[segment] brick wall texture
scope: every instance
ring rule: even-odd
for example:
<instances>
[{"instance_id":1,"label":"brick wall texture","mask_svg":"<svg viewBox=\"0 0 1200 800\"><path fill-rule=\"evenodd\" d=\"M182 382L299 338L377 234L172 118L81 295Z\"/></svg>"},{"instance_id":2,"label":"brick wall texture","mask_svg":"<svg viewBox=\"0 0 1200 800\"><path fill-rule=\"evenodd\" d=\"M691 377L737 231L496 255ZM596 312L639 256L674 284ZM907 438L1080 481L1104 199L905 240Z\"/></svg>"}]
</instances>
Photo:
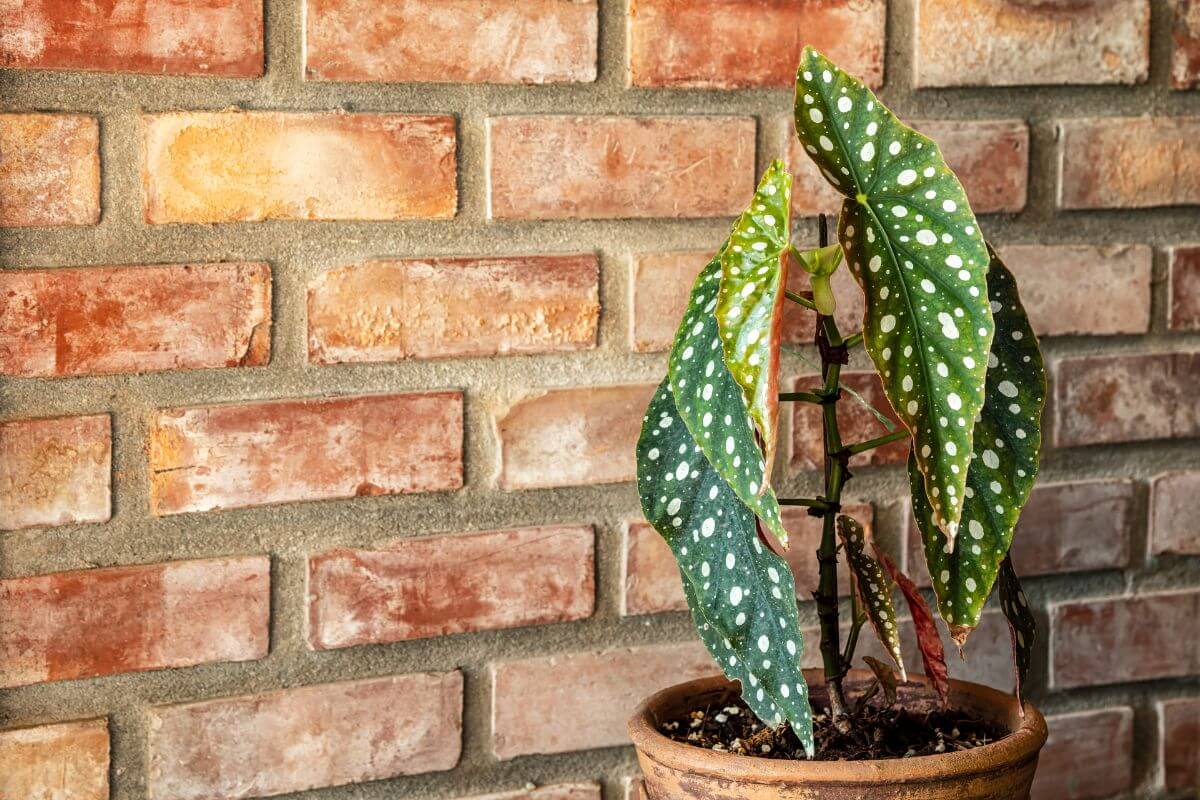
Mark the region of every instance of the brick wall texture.
<instances>
[{"instance_id":1,"label":"brick wall texture","mask_svg":"<svg viewBox=\"0 0 1200 800\"><path fill-rule=\"evenodd\" d=\"M1013 550L1042 629L1029 692L1051 720L1036 800L1185 797L1200 781L1200 1L1190 0L143 0L0 0L0 799L217 800L248 797L617 800L638 783L622 723L636 701L658 687L715 671L693 633L669 552L638 514L632 447L689 287L772 157L796 169L795 239L815 244L817 213L836 210L835 198L792 141L789 87L800 48L811 42L863 77L904 117L939 140L1019 282L1047 357L1051 386L1043 470ZM905 444L858 458L847 500L877 539L928 586L906 497ZM819 485L820 431L807 407L782 413L781 494L813 494ZM992 608L953 675L1010 688L1008 630ZM788 514L808 665L816 665L815 526L803 513ZM813 318L793 307L785 323L784 388L813 383ZM891 412L861 351L845 370L845 382L887 415ZM835 279L844 329L857 328L863 305L847 272ZM851 401L840 413L851 438L879 433L877 418Z\"/></svg>"}]
</instances>

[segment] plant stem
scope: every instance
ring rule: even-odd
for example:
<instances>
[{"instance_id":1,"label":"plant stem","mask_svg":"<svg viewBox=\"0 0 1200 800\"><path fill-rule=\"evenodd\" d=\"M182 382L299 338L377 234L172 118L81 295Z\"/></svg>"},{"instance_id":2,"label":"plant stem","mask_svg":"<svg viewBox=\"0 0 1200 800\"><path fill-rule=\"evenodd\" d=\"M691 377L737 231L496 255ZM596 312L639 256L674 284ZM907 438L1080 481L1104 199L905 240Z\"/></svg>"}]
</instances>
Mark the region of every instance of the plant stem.
<instances>
[{"instance_id":1,"label":"plant stem","mask_svg":"<svg viewBox=\"0 0 1200 800\"><path fill-rule=\"evenodd\" d=\"M785 290L785 297L790 300L807 308L816 311L816 304L811 300L795 293Z\"/></svg>"},{"instance_id":2,"label":"plant stem","mask_svg":"<svg viewBox=\"0 0 1200 800\"><path fill-rule=\"evenodd\" d=\"M846 446L844 449L846 453L851 455L865 452L888 444L897 441L909 438L910 434L906 428L902 427L885 435L872 439Z\"/></svg>"},{"instance_id":3,"label":"plant stem","mask_svg":"<svg viewBox=\"0 0 1200 800\"><path fill-rule=\"evenodd\" d=\"M863 333L860 331L851 335L844 340L844 346L848 349L852 349L862 343L863 339Z\"/></svg>"},{"instance_id":4,"label":"plant stem","mask_svg":"<svg viewBox=\"0 0 1200 800\"><path fill-rule=\"evenodd\" d=\"M778 399L781 401L805 402L818 405L823 402L823 398L819 394L807 392L786 392L778 394Z\"/></svg>"},{"instance_id":5,"label":"plant stem","mask_svg":"<svg viewBox=\"0 0 1200 800\"><path fill-rule=\"evenodd\" d=\"M782 506L800 506L807 507L823 511L829 507L828 502L821 498L778 498L778 503Z\"/></svg>"}]
</instances>

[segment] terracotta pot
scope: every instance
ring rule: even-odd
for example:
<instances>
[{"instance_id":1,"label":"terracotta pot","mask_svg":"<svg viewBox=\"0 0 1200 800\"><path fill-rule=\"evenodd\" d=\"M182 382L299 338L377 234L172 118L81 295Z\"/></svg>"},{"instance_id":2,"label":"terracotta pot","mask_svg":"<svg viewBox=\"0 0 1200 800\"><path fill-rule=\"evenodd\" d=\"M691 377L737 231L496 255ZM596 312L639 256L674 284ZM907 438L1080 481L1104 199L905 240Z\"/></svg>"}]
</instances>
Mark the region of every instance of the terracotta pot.
<instances>
[{"instance_id":1,"label":"terracotta pot","mask_svg":"<svg viewBox=\"0 0 1200 800\"><path fill-rule=\"evenodd\" d=\"M1028 702L1022 719L1013 696L976 684L951 680L950 705L959 709L970 710L1010 731L1004 739L970 750L902 759L850 762L774 760L716 752L673 741L659 732L658 721L679 717L698 705L723 705L738 695L737 686L721 676L692 681L663 690L643 702L628 724L644 778L644 796L652 800L700 799L705 800L942 800L1019 800L1027 798L1047 732L1043 716ZM900 702L910 709L933 706L938 701L923 676L910 676L910 682L900 687ZM820 670L805 670L814 704L821 707L825 694ZM849 694L870 680L870 673L852 670L846 682Z\"/></svg>"}]
</instances>

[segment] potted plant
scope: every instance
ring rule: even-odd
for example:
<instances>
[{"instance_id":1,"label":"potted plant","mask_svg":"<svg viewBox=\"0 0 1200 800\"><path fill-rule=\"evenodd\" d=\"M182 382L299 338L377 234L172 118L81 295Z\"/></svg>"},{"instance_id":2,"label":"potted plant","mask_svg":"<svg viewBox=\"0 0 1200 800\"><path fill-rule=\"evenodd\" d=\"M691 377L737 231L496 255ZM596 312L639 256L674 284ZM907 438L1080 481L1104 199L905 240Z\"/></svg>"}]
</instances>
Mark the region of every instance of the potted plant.
<instances>
[{"instance_id":1,"label":"potted plant","mask_svg":"<svg viewBox=\"0 0 1200 800\"><path fill-rule=\"evenodd\" d=\"M650 797L1026 798L1046 732L1041 714L1019 698L1034 640L1034 623L1008 555L1015 525L1039 469L1041 414L1047 390L1042 359L1011 274L984 238L961 185L933 142L900 122L863 84L808 47L798 69L795 99L796 135L825 178L845 197L833 246L824 229L819 249L802 252L790 242L791 177L777 160L765 173L752 200L694 286L669 358L669 371L649 404L637 448L638 484L643 513L673 549L697 631L725 675L664 690L645 702L629 723ZM995 587L1012 632L1017 678L1016 699L985 687L949 680L936 624L918 589L840 508L851 456L900 439L911 439L907 476L939 612L961 650ZM824 492L813 498L777 498L770 484L779 402L814 403L823 413ZM800 666L804 646L790 570L773 548L787 546L780 505L799 505L823 520L816 599L823 669L806 672ZM839 385L839 371L859 345L866 348L902 427L869 442L844 442L838 427L837 404L851 400ZM779 392L781 320L789 301L815 312L823 384L817 392ZM830 275L845 261L866 296L862 331L841 332L834 320ZM925 676L907 674L892 596L898 585L917 633ZM894 664L867 659L870 670L851 670L861 629L870 625ZM838 597L839 555L852 577L851 612L843 646ZM812 294L796 295L785 289L789 264L808 273Z\"/></svg>"}]
</instances>

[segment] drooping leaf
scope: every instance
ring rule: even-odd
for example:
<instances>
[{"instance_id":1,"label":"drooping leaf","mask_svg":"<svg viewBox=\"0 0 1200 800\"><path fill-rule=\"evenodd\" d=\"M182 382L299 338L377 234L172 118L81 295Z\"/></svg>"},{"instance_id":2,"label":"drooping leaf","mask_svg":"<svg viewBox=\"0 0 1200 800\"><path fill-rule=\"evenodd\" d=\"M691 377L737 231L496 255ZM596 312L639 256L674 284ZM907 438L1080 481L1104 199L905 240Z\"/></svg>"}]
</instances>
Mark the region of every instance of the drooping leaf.
<instances>
[{"instance_id":1,"label":"drooping leaf","mask_svg":"<svg viewBox=\"0 0 1200 800\"><path fill-rule=\"evenodd\" d=\"M909 472L914 514L922 534L927 563L940 611L960 649L978 623L1003 559L1009 550L1017 520L1032 490L1040 459L1040 421L1046 393L1046 375L1038 344L1019 297L1013 275L993 252L987 282L996 331L988 361L986 398L974 431L972 459L968 468L960 533L954 547L934 524L921 477L910 455Z\"/></svg>"},{"instance_id":2,"label":"drooping leaf","mask_svg":"<svg viewBox=\"0 0 1200 800\"><path fill-rule=\"evenodd\" d=\"M712 467L680 417L668 382L665 378L648 407L637 448L638 486L643 514L668 543L679 565L684 591L697 629L711 654L727 676L741 682L743 696L751 710L764 722L777 725L786 719L811 755L813 746L811 713L805 680L800 666L803 643L791 573L785 561L760 543L755 516Z\"/></svg>"},{"instance_id":3,"label":"drooping leaf","mask_svg":"<svg viewBox=\"0 0 1200 800\"><path fill-rule=\"evenodd\" d=\"M839 515L837 522L838 533L843 543L855 591L859 599L860 607L864 609L875 633L898 667L904 680L907 680L900 644L899 630L891 596L892 584L879 563L866 552L866 536L860 523L846 515Z\"/></svg>"},{"instance_id":4,"label":"drooping leaf","mask_svg":"<svg viewBox=\"0 0 1200 800\"><path fill-rule=\"evenodd\" d=\"M670 355L669 364L671 387L681 417L708 461L741 499L786 546L787 538L774 492L769 488L763 489L766 464L748 413L743 391L726 367L715 312L721 275L720 253L701 272L695 282ZM685 474L688 470L682 460L678 469Z\"/></svg>"},{"instance_id":5,"label":"drooping leaf","mask_svg":"<svg viewBox=\"0 0 1200 800\"><path fill-rule=\"evenodd\" d=\"M908 606L917 637L918 647L921 653L925 674L943 702L947 701L949 692L948 675L944 651L934 618L915 584L894 565L888 556L876 548L876 556L900 588Z\"/></svg>"},{"instance_id":6,"label":"drooping leaf","mask_svg":"<svg viewBox=\"0 0 1200 800\"><path fill-rule=\"evenodd\" d=\"M883 689L888 706L894 705L897 700L897 693L898 687L896 675L891 666L869 655L864 656L864 660L875 676L880 685ZM906 676L901 679L907 681Z\"/></svg>"},{"instance_id":7,"label":"drooping leaf","mask_svg":"<svg viewBox=\"0 0 1200 800\"><path fill-rule=\"evenodd\" d=\"M742 388L763 447L765 467L758 490L763 492L769 484L777 434L779 361L787 267L786 255L790 237L790 205L792 177L776 159L764 174L750 204L734 224L728 244L721 253L721 277L716 314L727 368Z\"/></svg>"},{"instance_id":8,"label":"drooping leaf","mask_svg":"<svg viewBox=\"0 0 1200 800\"><path fill-rule=\"evenodd\" d=\"M935 522L952 540L958 529L975 417L983 403L986 361L994 329L986 293L987 250L963 188L932 141L901 123L862 83L850 77L810 47L806 48L797 77L795 113L797 135L823 174L845 197L838 232L848 263L865 292L864 344L883 380L884 391L901 420L913 433L915 458L933 508Z\"/></svg>"},{"instance_id":9,"label":"drooping leaf","mask_svg":"<svg viewBox=\"0 0 1200 800\"><path fill-rule=\"evenodd\" d=\"M1010 558L1006 556L1001 564L998 583L1001 608L1009 624L1014 654L1015 676L1015 692L1018 702L1019 713L1023 716L1022 689L1025 685L1032 662L1032 652L1036 637L1036 622L1012 564Z\"/></svg>"}]
</instances>

